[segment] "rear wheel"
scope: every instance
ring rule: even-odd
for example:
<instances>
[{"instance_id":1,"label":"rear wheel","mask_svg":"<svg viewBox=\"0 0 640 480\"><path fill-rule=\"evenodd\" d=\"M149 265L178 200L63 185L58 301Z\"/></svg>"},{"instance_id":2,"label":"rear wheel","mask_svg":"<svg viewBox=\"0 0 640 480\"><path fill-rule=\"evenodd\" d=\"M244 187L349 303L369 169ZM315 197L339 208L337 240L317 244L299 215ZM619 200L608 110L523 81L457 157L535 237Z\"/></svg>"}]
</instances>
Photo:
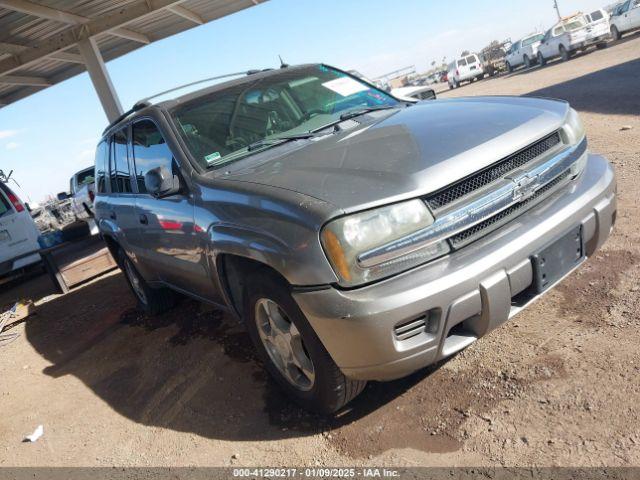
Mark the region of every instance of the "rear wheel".
<instances>
[{"instance_id":1,"label":"rear wheel","mask_svg":"<svg viewBox=\"0 0 640 480\"><path fill-rule=\"evenodd\" d=\"M569 60L570 58L570 54L568 50L563 46L565 45L560 45L559 50L560 56L563 62L564 61L565 62Z\"/></svg>"},{"instance_id":2,"label":"rear wheel","mask_svg":"<svg viewBox=\"0 0 640 480\"><path fill-rule=\"evenodd\" d=\"M546 61L542 53L540 52L537 53L538 62L540 66L544 66L546 65Z\"/></svg>"},{"instance_id":3,"label":"rear wheel","mask_svg":"<svg viewBox=\"0 0 640 480\"><path fill-rule=\"evenodd\" d=\"M324 414L330 414L340 409L359 394L364 388L367 382L347 379L329 355L290 293L290 287L276 276L265 271L248 277L244 308L246 325L253 342L268 371L284 391L304 408Z\"/></svg>"},{"instance_id":4,"label":"rear wheel","mask_svg":"<svg viewBox=\"0 0 640 480\"><path fill-rule=\"evenodd\" d=\"M621 34L618 29L615 25L612 25L611 28L611 34L614 40L620 40L621 36Z\"/></svg>"},{"instance_id":5,"label":"rear wheel","mask_svg":"<svg viewBox=\"0 0 640 480\"><path fill-rule=\"evenodd\" d=\"M129 285L138 303L138 308L146 313L150 315L156 315L165 312L175 305L176 299L176 294L172 291L166 288L151 288L137 270L130 259L120 249L119 256L119 262Z\"/></svg>"},{"instance_id":6,"label":"rear wheel","mask_svg":"<svg viewBox=\"0 0 640 480\"><path fill-rule=\"evenodd\" d=\"M531 61L528 55L524 55L523 60L524 64L526 69L529 69L531 66Z\"/></svg>"}]
</instances>

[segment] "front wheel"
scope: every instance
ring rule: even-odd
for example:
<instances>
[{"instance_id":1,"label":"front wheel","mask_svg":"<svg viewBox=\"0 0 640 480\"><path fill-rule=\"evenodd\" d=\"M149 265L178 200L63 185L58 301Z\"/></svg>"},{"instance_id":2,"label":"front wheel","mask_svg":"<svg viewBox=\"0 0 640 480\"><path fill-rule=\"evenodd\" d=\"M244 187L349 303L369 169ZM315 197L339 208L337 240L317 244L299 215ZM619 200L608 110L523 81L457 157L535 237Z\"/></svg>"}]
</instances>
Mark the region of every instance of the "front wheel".
<instances>
[{"instance_id":1,"label":"front wheel","mask_svg":"<svg viewBox=\"0 0 640 480\"><path fill-rule=\"evenodd\" d=\"M523 60L526 69L532 68L531 67L531 61L528 55L524 55Z\"/></svg>"},{"instance_id":2,"label":"front wheel","mask_svg":"<svg viewBox=\"0 0 640 480\"><path fill-rule=\"evenodd\" d=\"M356 397L366 387L366 382L346 378L324 347L290 293L290 287L274 275L265 272L252 275L247 282L244 307L244 318L251 338L267 370L284 391L294 400L306 409L324 414L334 413Z\"/></svg>"},{"instance_id":3,"label":"front wheel","mask_svg":"<svg viewBox=\"0 0 640 480\"><path fill-rule=\"evenodd\" d=\"M565 62L569 60L570 58L570 54L568 50L562 45L560 45L559 50L560 56L563 62Z\"/></svg>"},{"instance_id":4,"label":"front wheel","mask_svg":"<svg viewBox=\"0 0 640 480\"><path fill-rule=\"evenodd\" d=\"M508 73L510 73L514 70L513 69L512 65L508 62L506 62L506 69Z\"/></svg>"},{"instance_id":5,"label":"front wheel","mask_svg":"<svg viewBox=\"0 0 640 480\"><path fill-rule=\"evenodd\" d=\"M621 36L621 34L618 29L614 24L612 27L611 25L611 34L614 40L620 40Z\"/></svg>"}]
</instances>

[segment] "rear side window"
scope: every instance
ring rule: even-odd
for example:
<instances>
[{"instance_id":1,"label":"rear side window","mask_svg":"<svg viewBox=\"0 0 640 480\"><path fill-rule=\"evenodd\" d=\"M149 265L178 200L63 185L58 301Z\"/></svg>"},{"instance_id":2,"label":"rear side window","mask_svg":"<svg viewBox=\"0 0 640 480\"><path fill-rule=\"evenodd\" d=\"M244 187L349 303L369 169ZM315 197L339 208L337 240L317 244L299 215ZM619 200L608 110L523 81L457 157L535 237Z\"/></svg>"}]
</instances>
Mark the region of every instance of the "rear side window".
<instances>
[{"instance_id":1,"label":"rear side window","mask_svg":"<svg viewBox=\"0 0 640 480\"><path fill-rule=\"evenodd\" d=\"M597 21L603 19L604 17L601 11L597 10L598 11L595 11L590 14L591 20L592 21Z\"/></svg>"},{"instance_id":2,"label":"rear side window","mask_svg":"<svg viewBox=\"0 0 640 480\"><path fill-rule=\"evenodd\" d=\"M12 210L12 209L8 201L5 197L4 192L1 188L0 190L0 217L4 216L6 214Z\"/></svg>"},{"instance_id":3,"label":"rear side window","mask_svg":"<svg viewBox=\"0 0 640 480\"><path fill-rule=\"evenodd\" d=\"M108 156L109 150L108 145L106 141L101 141L97 147L96 151L95 164L96 183L97 193L106 193L106 181L108 169Z\"/></svg>"},{"instance_id":4,"label":"rear side window","mask_svg":"<svg viewBox=\"0 0 640 480\"><path fill-rule=\"evenodd\" d=\"M477 57L473 55L471 56L466 57L467 64L469 64L477 62Z\"/></svg>"},{"instance_id":5,"label":"rear side window","mask_svg":"<svg viewBox=\"0 0 640 480\"><path fill-rule=\"evenodd\" d=\"M132 189L129 168L127 146L127 136L125 131L121 130L112 136L111 147L111 165L110 169L111 177L111 192L131 193Z\"/></svg>"},{"instance_id":6,"label":"rear side window","mask_svg":"<svg viewBox=\"0 0 640 480\"><path fill-rule=\"evenodd\" d=\"M459 68L461 66L465 66L467 65L467 61L464 59L460 59L462 60L458 60L458 64Z\"/></svg>"},{"instance_id":7,"label":"rear side window","mask_svg":"<svg viewBox=\"0 0 640 480\"><path fill-rule=\"evenodd\" d=\"M144 181L144 176L148 171L161 166L164 166L175 175L178 173L170 150L157 126L151 120L143 120L133 125L132 136L133 152L135 172L139 193L146 193L146 189Z\"/></svg>"}]
</instances>

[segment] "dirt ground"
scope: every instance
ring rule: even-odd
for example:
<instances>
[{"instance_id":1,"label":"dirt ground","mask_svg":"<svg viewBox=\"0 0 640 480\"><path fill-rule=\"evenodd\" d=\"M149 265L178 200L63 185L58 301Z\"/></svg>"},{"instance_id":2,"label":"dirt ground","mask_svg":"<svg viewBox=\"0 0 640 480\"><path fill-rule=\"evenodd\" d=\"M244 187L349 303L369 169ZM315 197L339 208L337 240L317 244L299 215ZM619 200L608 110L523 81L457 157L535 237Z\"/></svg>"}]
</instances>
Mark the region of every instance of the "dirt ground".
<instances>
[{"instance_id":1,"label":"dirt ground","mask_svg":"<svg viewBox=\"0 0 640 480\"><path fill-rule=\"evenodd\" d=\"M640 36L636 35L608 48L559 63L469 85L441 96L504 94L550 96L569 100L581 113L587 127L591 150L606 155L616 166L619 184L619 213L615 233L602 250L560 286L522 314L445 363L392 383L371 383L349 410L336 418L324 419L305 413L286 400L255 360L244 330L221 313L186 299L181 308L153 320L138 314L121 273L112 273L63 296L53 295L47 277L41 276L0 292L0 307L22 298L33 303L28 313L9 327L21 337L0 352L0 466L212 466L269 465L522 466L640 466L640 355L640 236L638 208L640 202ZM36 444L20 443L38 424L44 424L44 435Z\"/></svg>"}]
</instances>

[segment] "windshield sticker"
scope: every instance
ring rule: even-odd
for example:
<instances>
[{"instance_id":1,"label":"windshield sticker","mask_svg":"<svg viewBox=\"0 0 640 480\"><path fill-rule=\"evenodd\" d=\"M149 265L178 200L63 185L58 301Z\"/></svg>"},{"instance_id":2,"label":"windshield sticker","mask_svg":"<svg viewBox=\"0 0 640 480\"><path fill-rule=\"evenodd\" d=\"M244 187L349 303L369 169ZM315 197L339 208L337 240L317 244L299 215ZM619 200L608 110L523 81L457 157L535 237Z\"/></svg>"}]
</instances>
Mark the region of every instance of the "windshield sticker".
<instances>
[{"instance_id":1,"label":"windshield sticker","mask_svg":"<svg viewBox=\"0 0 640 480\"><path fill-rule=\"evenodd\" d=\"M367 86L349 77L344 77L336 79L321 84L326 88L335 92L344 97L345 97L370 89Z\"/></svg>"},{"instance_id":2,"label":"windshield sticker","mask_svg":"<svg viewBox=\"0 0 640 480\"><path fill-rule=\"evenodd\" d=\"M222 155L218 152L214 152L204 157L207 162L209 165L214 164L221 159Z\"/></svg>"}]
</instances>

